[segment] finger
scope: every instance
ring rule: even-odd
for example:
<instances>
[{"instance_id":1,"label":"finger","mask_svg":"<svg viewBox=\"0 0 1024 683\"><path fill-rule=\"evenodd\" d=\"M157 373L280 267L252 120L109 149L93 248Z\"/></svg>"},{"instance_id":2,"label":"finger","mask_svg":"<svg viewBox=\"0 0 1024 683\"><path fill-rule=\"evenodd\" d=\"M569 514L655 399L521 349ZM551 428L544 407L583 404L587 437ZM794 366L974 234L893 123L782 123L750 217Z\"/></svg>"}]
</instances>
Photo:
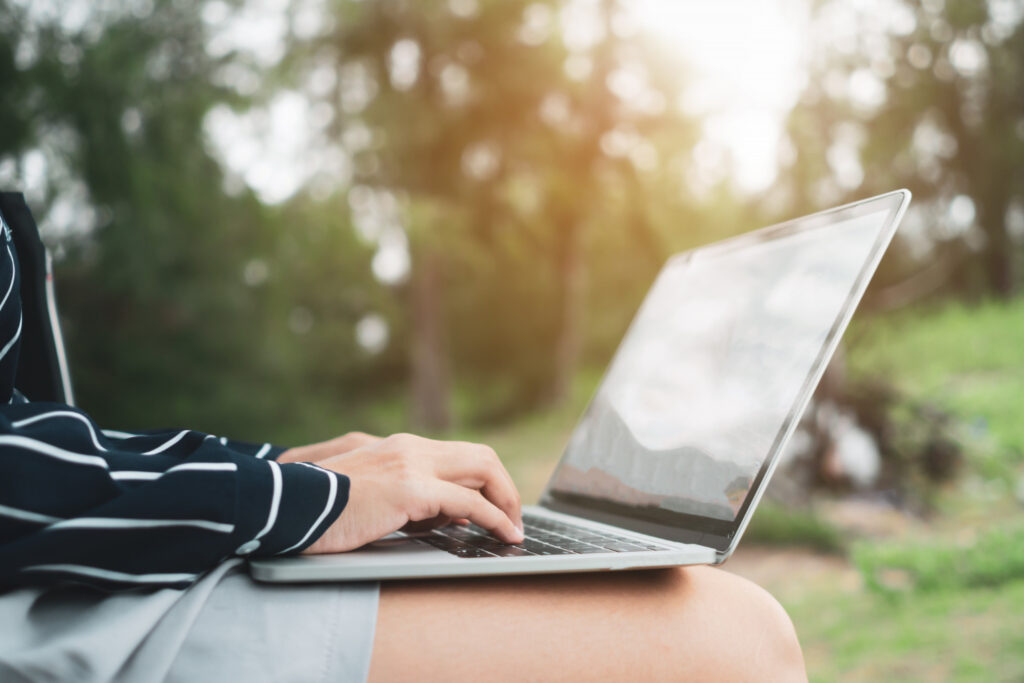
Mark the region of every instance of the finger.
<instances>
[{"instance_id":1,"label":"finger","mask_svg":"<svg viewBox=\"0 0 1024 683\"><path fill-rule=\"evenodd\" d=\"M465 444L482 451L482 457L490 460L495 464L498 475L496 479L488 480L481 489L483 494L513 519L519 529L523 529L521 506L521 498L513 479L501 459L493 449L485 445L479 444Z\"/></svg>"},{"instance_id":2,"label":"finger","mask_svg":"<svg viewBox=\"0 0 1024 683\"><path fill-rule=\"evenodd\" d=\"M513 522L518 529L523 530L522 516L519 493L508 475L489 482L481 489L481 493L504 512Z\"/></svg>"},{"instance_id":3,"label":"finger","mask_svg":"<svg viewBox=\"0 0 1024 683\"><path fill-rule=\"evenodd\" d=\"M521 505L521 497L513 479L501 459L495 453L500 473L504 481L504 486L497 490L494 490L489 487L485 487L484 495L490 499L495 500L499 497L504 496L506 500L498 505L504 510L511 508L512 513L511 517L521 532L523 529L523 525Z\"/></svg>"},{"instance_id":4,"label":"finger","mask_svg":"<svg viewBox=\"0 0 1024 683\"><path fill-rule=\"evenodd\" d=\"M485 498L479 491L449 482L437 480L435 484L434 494L441 514L451 517L465 518L487 530L508 543L520 543L523 539L523 534L507 514Z\"/></svg>"},{"instance_id":5,"label":"finger","mask_svg":"<svg viewBox=\"0 0 1024 683\"><path fill-rule=\"evenodd\" d=\"M486 446L464 442L434 442L430 447L435 475L442 479L468 487L479 489L487 499L502 510L521 530L522 524L520 496L510 475L493 450Z\"/></svg>"}]
</instances>

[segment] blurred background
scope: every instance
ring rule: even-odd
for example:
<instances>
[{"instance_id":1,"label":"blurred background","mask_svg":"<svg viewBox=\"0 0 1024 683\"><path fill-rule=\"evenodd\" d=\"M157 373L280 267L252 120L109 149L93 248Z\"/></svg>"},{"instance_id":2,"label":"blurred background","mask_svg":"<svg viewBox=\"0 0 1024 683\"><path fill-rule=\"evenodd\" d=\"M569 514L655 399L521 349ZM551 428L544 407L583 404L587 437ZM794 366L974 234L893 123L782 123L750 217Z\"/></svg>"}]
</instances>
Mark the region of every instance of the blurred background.
<instances>
[{"instance_id":1,"label":"blurred background","mask_svg":"<svg viewBox=\"0 0 1024 683\"><path fill-rule=\"evenodd\" d=\"M1024 3L1019 0L730 0L719 2L636 0L0 0L0 188L24 190L56 261L58 291L79 403L105 425L124 429L179 425L255 440L300 444L355 429L383 434L403 430L489 442L504 457L528 500L535 500L657 268L675 251L903 186L915 193L912 206L730 569L755 579L779 597L796 623L814 680L1024 680L1024 299Z\"/></svg>"}]
</instances>

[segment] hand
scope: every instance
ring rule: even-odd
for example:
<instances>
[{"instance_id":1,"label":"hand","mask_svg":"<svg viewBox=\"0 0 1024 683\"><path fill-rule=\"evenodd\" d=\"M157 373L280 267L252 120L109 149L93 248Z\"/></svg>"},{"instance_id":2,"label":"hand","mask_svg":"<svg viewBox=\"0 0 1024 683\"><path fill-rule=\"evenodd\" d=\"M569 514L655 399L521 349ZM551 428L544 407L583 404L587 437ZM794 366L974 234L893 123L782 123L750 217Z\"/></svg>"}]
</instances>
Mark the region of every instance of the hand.
<instances>
[{"instance_id":1,"label":"hand","mask_svg":"<svg viewBox=\"0 0 1024 683\"><path fill-rule=\"evenodd\" d=\"M441 442L406 434L397 434L365 445L343 455L319 461L318 466L349 476L351 484L348 503L344 511L319 539L304 552L312 554L342 552L356 548L416 522L465 518L488 530L505 542L518 543L523 540L520 498L510 476L493 450L486 446L462 442Z\"/></svg>"},{"instance_id":2,"label":"hand","mask_svg":"<svg viewBox=\"0 0 1024 683\"><path fill-rule=\"evenodd\" d=\"M360 432L350 432L330 440L314 444L292 448L281 454L277 459L278 463L301 462L316 462L347 453L367 445L380 441L380 437L375 436Z\"/></svg>"}]
</instances>

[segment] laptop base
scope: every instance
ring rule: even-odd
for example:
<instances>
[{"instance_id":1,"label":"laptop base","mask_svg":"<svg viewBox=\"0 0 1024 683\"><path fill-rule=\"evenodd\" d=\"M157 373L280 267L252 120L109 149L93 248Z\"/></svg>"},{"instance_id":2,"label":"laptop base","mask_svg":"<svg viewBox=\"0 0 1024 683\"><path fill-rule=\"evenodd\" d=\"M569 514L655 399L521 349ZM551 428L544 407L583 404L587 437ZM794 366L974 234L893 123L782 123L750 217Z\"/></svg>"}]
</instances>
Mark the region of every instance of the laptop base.
<instances>
[{"instance_id":1,"label":"laptop base","mask_svg":"<svg viewBox=\"0 0 1024 683\"><path fill-rule=\"evenodd\" d=\"M421 540L432 535L428 532L417 534L394 534L356 550L345 553L252 560L249 564L251 574L257 581L290 583L463 577L470 576L518 575L646 569L698 564L712 564L720 560L716 550L697 545L676 543L638 534L553 512L537 506L523 508L524 515L561 524L566 523L601 534L611 534L633 544L647 544L665 549L574 553L541 555L493 556L457 556Z\"/></svg>"}]
</instances>

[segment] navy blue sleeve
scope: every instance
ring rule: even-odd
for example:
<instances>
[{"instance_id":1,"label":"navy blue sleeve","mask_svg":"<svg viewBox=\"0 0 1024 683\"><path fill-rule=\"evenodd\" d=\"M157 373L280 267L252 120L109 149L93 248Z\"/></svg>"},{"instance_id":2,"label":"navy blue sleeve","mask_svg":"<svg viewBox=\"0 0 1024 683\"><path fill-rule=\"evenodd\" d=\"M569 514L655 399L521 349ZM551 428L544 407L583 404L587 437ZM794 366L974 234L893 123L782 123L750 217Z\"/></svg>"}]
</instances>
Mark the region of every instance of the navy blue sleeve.
<instances>
[{"instance_id":1,"label":"navy blue sleeve","mask_svg":"<svg viewBox=\"0 0 1024 683\"><path fill-rule=\"evenodd\" d=\"M22 319L16 260L5 224L0 249L0 590L11 586L71 581L116 590L145 586L186 586L229 556L266 556L295 553L309 546L336 520L348 501L349 480L343 476L307 463L278 464L274 460L283 450L268 444L246 444L187 429L137 434L100 430L85 413L63 404L24 402L13 387Z\"/></svg>"}]
</instances>

